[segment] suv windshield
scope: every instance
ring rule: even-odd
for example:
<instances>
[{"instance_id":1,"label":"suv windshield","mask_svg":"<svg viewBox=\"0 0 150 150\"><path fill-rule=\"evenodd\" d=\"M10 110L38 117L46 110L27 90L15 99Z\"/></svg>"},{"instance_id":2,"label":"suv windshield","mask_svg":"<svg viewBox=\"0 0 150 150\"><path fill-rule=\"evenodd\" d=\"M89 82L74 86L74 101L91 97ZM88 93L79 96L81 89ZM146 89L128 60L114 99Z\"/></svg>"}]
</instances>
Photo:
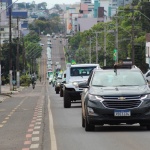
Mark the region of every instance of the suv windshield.
<instances>
[{"instance_id":1,"label":"suv windshield","mask_svg":"<svg viewBox=\"0 0 150 150\"><path fill-rule=\"evenodd\" d=\"M115 70L111 70L109 71L105 71L95 72L92 82L92 86L101 86L99 87L106 86L141 86L146 84L146 82L143 77L141 73L142 72L127 70L117 70L117 74L113 71Z\"/></svg>"},{"instance_id":2,"label":"suv windshield","mask_svg":"<svg viewBox=\"0 0 150 150\"><path fill-rule=\"evenodd\" d=\"M96 66L93 66L89 67L73 67L70 69L71 75L72 76L89 76L91 72L95 67L96 69Z\"/></svg>"},{"instance_id":3,"label":"suv windshield","mask_svg":"<svg viewBox=\"0 0 150 150\"><path fill-rule=\"evenodd\" d=\"M62 73L59 73L57 78L62 78Z\"/></svg>"}]
</instances>

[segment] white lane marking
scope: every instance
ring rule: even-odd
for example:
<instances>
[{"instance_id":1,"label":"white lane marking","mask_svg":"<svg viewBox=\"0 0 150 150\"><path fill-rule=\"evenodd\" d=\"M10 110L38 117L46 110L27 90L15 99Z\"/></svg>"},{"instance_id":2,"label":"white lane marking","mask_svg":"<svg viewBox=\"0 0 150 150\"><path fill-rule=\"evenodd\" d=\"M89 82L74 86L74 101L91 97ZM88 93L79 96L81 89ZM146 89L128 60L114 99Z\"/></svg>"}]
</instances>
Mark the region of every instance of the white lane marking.
<instances>
[{"instance_id":1,"label":"white lane marking","mask_svg":"<svg viewBox=\"0 0 150 150\"><path fill-rule=\"evenodd\" d=\"M42 118L42 116L37 116L37 118Z\"/></svg>"},{"instance_id":2,"label":"white lane marking","mask_svg":"<svg viewBox=\"0 0 150 150\"><path fill-rule=\"evenodd\" d=\"M39 141L39 137L34 137L33 136L32 141Z\"/></svg>"},{"instance_id":3,"label":"white lane marking","mask_svg":"<svg viewBox=\"0 0 150 150\"><path fill-rule=\"evenodd\" d=\"M42 121L42 119L40 118L38 119L35 120L37 121Z\"/></svg>"},{"instance_id":4,"label":"white lane marking","mask_svg":"<svg viewBox=\"0 0 150 150\"><path fill-rule=\"evenodd\" d=\"M57 146L55 134L53 122L53 118L51 108L50 110L51 106L50 103L50 99L48 95L48 107L49 121L49 130L50 134L51 146L51 150L57 150Z\"/></svg>"},{"instance_id":5,"label":"white lane marking","mask_svg":"<svg viewBox=\"0 0 150 150\"><path fill-rule=\"evenodd\" d=\"M37 131L33 131L33 134L39 134L41 132Z\"/></svg>"},{"instance_id":6,"label":"white lane marking","mask_svg":"<svg viewBox=\"0 0 150 150\"><path fill-rule=\"evenodd\" d=\"M41 122L37 122L34 124L38 125L41 125Z\"/></svg>"},{"instance_id":7,"label":"white lane marking","mask_svg":"<svg viewBox=\"0 0 150 150\"><path fill-rule=\"evenodd\" d=\"M30 149L34 149L39 147L39 144L31 144Z\"/></svg>"},{"instance_id":8,"label":"white lane marking","mask_svg":"<svg viewBox=\"0 0 150 150\"><path fill-rule=\"evenodd\" d=\"M40 126L35 126L34 129L40 129Z\"/></svg>"}]
</instances>

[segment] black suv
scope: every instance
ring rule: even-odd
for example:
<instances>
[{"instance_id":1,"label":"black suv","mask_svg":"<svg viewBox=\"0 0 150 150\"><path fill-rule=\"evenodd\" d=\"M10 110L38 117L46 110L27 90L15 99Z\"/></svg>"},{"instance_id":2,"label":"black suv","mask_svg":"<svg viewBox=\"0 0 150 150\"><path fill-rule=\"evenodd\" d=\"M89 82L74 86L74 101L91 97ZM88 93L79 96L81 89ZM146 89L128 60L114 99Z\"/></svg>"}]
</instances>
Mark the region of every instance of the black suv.
<instances>
[{"instance_id":1,"label":"black suv","mask_svg":"<svg viewBox=\"0 0 150 150\"><path fill-rule=\"evenodd\" d=\"M146 126L150 130L150 90L149 86L140 69L134 66L127 67L117 66L115 64L115 68L99 69L94 69L89 78L87 82L83 82L79 84L79 88L85 88L82 94L82 125L86 131L91 131L95 129L95 125L105 125L103 124L117 125L121 123L131 124L138 123L142 126Z\"/></svg>"}]
</instances>

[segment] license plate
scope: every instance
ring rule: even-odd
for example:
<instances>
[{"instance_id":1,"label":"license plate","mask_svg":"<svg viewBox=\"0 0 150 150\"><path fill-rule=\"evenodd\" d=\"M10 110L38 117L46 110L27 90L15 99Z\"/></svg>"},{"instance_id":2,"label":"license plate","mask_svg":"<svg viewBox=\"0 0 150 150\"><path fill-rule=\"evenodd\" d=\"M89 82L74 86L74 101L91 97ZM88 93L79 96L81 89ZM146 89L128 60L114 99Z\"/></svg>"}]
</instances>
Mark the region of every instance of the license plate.
<instances>
[{"instance_id":1,"label":"license plate","mask_svg":"<svg viewBox=\"0 0 150 150\"><path fill-rule=\"evenodd\" d=\"M131 116L131 112L128 110L114 110L114 116L117 116L115 117L120 116Z\"/></svg>"}]
</instances>

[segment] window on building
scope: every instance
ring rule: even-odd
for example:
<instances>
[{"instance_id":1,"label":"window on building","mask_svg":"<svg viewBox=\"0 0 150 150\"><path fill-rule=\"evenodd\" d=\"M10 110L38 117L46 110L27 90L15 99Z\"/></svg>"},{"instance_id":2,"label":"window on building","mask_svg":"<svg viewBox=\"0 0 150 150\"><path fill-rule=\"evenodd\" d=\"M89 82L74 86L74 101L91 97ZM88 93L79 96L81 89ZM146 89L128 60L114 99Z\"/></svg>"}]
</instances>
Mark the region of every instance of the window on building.
<instances>
[{"instance_id":1,"label":"window on building","mask_svg":"<svg viewBox=\"0 0 150 150\"><path fill-rule=\"evenodd\" d=\"M0 31L4 31L4 28L0 28Z\"/></svg>"}]
</instances>

